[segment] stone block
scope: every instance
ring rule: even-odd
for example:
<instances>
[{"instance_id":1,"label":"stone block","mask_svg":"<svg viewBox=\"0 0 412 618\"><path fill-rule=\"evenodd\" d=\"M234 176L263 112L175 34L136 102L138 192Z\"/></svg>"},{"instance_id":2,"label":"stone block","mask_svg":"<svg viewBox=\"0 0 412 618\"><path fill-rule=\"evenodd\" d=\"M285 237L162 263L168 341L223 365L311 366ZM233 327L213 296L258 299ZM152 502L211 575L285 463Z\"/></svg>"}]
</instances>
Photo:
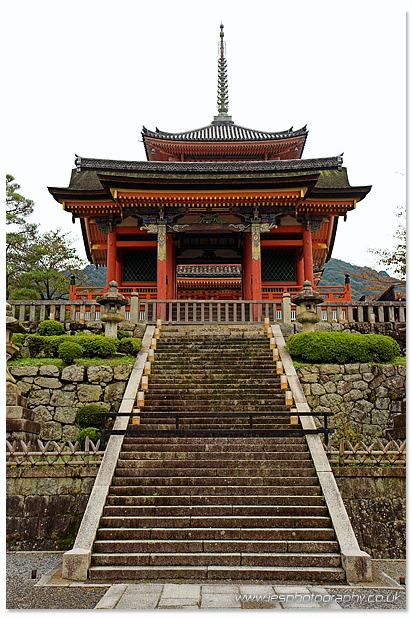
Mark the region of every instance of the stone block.
<instances>
[{"instance_id":1,"label":"stone block","mask_svg":"<svg viewBox=\"0 0 412 618\"><path fill-rule=\"evenodd\" d=\"M94 384L99 384L103 382L108 383L113 380L113 368L110 366L99 365L95 366L91 366L87 368L87 378L89 383Z\"/></svg>"},{"instance_id":2,"label":"stone block","mask_svg":"<svg viewBox=\"0 0 412 618\"><path fill-rule=\"evenodd\" d=\"M71 365L66 367L62 369L61 379L62 381L73 382L82 382L84 378L85 367L77 365Z\"/></svg>"},{"instance_id":3,"label":"stone block","mask_svg":"<svg viewBox=\"0 0 412 618\"><path fill-rule=\"evenodd\" d=\"M75 420L77 409L72 407L62 406L55 407L54 420L63 424L74 424Z\"/></svg>"},{"instance_id":4,"label":"stone block","mask_svg":"<svg viewBox=\"0 0 412 618\"><path fill-rule=\"evenodd\" d=\"M44 406L45 405L41 405L34 408L33 409L33 420L34 420L40 423L52 420L52 414L48 407Z\"/></svg>"},{"instance_id":5,"label":"stone block","mask_svg":"<svg viewBox=\"0 0 412 618\"><path fill-rule=\"evenodd\" d=\"M28 402L31 407L42 405L46 405L50 404L51 394L48 389L38 389L36 390L31 390L31 391L28 397Z\"/></svg>"},{"instance_id":6,"label":"stone block","mask_svg":"<svg viewBox=\"0 0 412 618\"><path fill-rule=\"evenodd\" d=\"M121 381L125 381L129 379L132 369L132 365L124 364L120 365L118 365L113 368L114 372L114 380Z\"/></svg>"},{"instance_id":7,"label":"stone block","mask_svg":"<svg viewBox=\"0 0 412 618\"><path fill-rule=\"evenodd\" d=\"M39 375L41 376L58 378L60 374L60 370L57 366L53 365L44 365L39 367Z\"/></svg>"},{"instance_id":8,"label":"stone block","mask_svg":"<svg viewBox=\"0 0 412 618\"><path fill-rule=\"evenodd\" d=\"M62 383L57 378L51 377L39 377L35 378L34 383L42 388L51 389L59 389L62 387Z\"/></svg>"},{"instance_id":9,"label":"stone block","mask_svg":"<svg viewBox=\"0 0 412 618\"><path fill-rule=\"evenodd\" d=\"M78 387L77 394L79 401L83 403L89 403L99 401L102 393L102 389L100 386L96 385L83 384Z\"/></svg>"},{"instance_id":10,"label":"stone block","mask_svg":"<svg viewBox=\"0 0 412 618\"><path fill-rule=\"evenodd\" d=\"M31 366L27 366L21 365L23 366L15 366L10 368L10 371L14 377L32 376L36 376L38 373L39 367Z\"/></svg>"},{"instance_id":11,"label":"stone block","mask_svg":"<svg viewBox=\"0 0 412 618\"><path fill-rule=\"evenodd\" d=\"M50 405L57 407L70 407L74 405L75 399L75 392L61 390L53 391L50 400Z\"/></svg>"},{"instance_id":12,"label":"stone block","mask_svg":"<svg viewBox=\"0 0 412 618\"><path fill-rule=\"evenodd\" d=\"M62 429L61 424L53 421L48 421L41 424L40 436L42 440L55 440L57 441L61 439L62 433Z\"/></svg>"},{"instance_id":13,"label":"stone block","mask_svg":"<svg viewBox=\"0 0 412 618\"><path fill-rule=\"evenodd\" d=\"M86 549L79 548L75 548L63 554L62 567L62 578L74 581L86 581L91 560L91 551Z\"/></svg>"},{"instance_id":14,"label":"stone block","mask_svg":"<svg viewBox=\"0 0 412 618\"><path fill-rule=\"evenodd\" d=\"M111 402L115 401L120 402L122 401L124 392L126 387L126 382L116 382L118 383L113 383L106 386L104 390L104 402Z\"/></svg>"}]
</instances>

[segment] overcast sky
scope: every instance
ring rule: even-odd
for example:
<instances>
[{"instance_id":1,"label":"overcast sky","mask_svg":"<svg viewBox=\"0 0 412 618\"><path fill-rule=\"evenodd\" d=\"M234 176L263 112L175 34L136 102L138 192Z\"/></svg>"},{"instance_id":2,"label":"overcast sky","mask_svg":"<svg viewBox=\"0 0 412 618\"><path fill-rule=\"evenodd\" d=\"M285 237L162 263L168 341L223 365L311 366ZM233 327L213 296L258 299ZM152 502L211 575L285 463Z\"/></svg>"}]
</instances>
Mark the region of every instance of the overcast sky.
<instances>
[{"instance_id":1,"label":"overcast sky","mask_svg":"<svg viewBox=\"0 0 412 618\"><path fill-rule=\"evenodd\" d=\"M6 54L5 171L12 174L21 186L21 193L36 202L34 219L41 224L43 231L58 228L72 233L80 253L84 256L79 220L74 224L48 192L47 186L67 187L76 154L84 157L129 160L146 160L141 135L142 126L176 132L194 129L210 124L216 111L219 23L224 22L228 64L229 110L236 125L274 132L308 125L309 134L302 158L337 156L342 152L351 185L372 185L372 191L347 218L339 223L333 256L357 265L374 265L375 258L366 252L368 248L393 246L397 226L396 207L405 203L406 103L406 2L297 0L286 2L267 0L242 1L132 0L12 0L3 11L7 27L2 29Z\"/></svg>"}]
</instances>

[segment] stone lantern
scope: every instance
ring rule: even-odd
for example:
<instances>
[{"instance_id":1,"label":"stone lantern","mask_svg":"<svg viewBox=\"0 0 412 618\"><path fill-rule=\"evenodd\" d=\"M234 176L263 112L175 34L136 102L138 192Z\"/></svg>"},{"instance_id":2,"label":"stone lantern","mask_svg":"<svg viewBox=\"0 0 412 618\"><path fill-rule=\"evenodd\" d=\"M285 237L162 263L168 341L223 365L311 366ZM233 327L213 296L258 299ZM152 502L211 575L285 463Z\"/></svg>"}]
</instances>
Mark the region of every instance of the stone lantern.
<instances>
[{"instance_id":1,"label":"stone lantern","mask_svg":"<svg viewBox=\"0 0 412 618\"><path fill-rule=\"evenodd\" d=\"M118 285L116 281L113 280L109 282L109 290L102 296L96 299L102 308L100 318L102 322L105 322L105 337L112 338L117 338L117 324L125 319L121 308L129 302L123 295L118 292Z\"/></svg>"},{"instance_id":2,"label":"stone lantern","mask_svg":"<svg viewBox=\"0 0 412 618\"><path fill-rule=\"evenodd\" d=\"M18 320L12 316L12 312L10 304L6 302L6 362L12 357L19 348L12 343L12 337L13 333L23 333L28 332L23 326L19 324ZM6 363L6 381L7 382L15 383L16 381L8 370Z\"/></svg>"},{"instance_id":3,"label":"stone lantern","mask_svg":"<svg viewBox=\"0 0 412 618\"><path fill-rule=\"evenodd\" d=\"M317 311L317 305L323 303L324 301L323 297L312 289L310 281L307 280L303 282L303 290L291 299L293 303L297 306L297 312L296 321L302 324L303 332L311 332L315 330L315 324L320 321Z\"/></svg>"}]
</instances>

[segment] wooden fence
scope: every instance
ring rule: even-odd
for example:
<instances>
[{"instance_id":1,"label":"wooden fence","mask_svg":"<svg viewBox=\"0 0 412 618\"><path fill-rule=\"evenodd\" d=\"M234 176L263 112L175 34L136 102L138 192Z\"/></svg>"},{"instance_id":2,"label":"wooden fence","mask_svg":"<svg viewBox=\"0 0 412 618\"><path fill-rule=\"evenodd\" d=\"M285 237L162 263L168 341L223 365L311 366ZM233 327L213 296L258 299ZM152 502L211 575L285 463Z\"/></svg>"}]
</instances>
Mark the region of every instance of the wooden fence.
<instances>
[{"instance_id":1,"label":"wooden fence","mask_svg":"<svg viewBox=\"0 0 412 618\"><path fill-rule=\"evenodd\" d=\"M37 448L32 446L30 442L27 444L21 440L10 442L6 439L6 465L16 467L57 466L78 466L99 465L105 452L99 450L100 440L97 441L96 445L86 436L84 450L79 450L80 447L78 442L74 443L67 441L60 445L54 441L48 441L44 444L41 440L37 439Z\"/></svg>"},{"instance_id":2,"label":"wooden fence","mask_svg":"<svg viewBox=\"0 0 412 618\"><path fill-rule=\"evenodd\" d=\"M379 465L406 466L406 441L399 441L393 440L385 444L378 439L368 446L361 441L353 446L349 440L342 439L339 445L339 449L334 449L330 446L326 448L326 452L331 463L336 463L341 466L346 465Z\"/></svg>"}]
</instances>

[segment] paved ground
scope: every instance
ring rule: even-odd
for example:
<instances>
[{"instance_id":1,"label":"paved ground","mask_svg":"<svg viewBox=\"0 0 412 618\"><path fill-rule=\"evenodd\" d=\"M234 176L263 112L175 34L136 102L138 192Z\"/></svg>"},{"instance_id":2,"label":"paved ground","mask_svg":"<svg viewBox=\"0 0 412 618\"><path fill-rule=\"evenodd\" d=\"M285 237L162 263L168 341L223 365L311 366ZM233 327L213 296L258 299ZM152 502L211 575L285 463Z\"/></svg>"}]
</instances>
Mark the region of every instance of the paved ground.
<instances>
[{"instance_id":1,"label":"paved ground","mask_svg":"<svg viewBox=\"0 0 412 618\"><path fill-rule=\"evenodd\" d=\"M404 560L373 560L374 580L366 585L334 585L290 584L238 582L226 583L126 583L91 585L61 579L61 552L10 552L7 556L7 609L114 609L118 610L139 609L218 609L222 610L245 609L310 609L327 610L350 609L406 609L406 587L399 584L399 578L406 575L406 564Z\"/></svg>"}]
</instances>

